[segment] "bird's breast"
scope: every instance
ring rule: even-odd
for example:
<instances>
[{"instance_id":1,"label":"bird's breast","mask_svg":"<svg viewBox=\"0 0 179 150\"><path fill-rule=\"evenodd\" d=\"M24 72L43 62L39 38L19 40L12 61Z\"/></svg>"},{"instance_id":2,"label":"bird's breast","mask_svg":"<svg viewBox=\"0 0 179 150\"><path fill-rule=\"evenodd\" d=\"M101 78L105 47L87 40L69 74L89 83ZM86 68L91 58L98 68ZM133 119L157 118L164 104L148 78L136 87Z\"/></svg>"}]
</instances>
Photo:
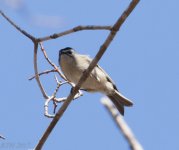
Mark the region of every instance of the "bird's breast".
<instances>
[{"instance_id":1,"label":"bird's breast","mask_svg":"<svg viewBox=\"0 0 179 150\"><path fill-rule=\"evenodd\" d=\"M69 59L71 58L66 58L70 56L62 56L64 55L61 56L60 65L62 70L65 76L66 76L68 80L76 84L79 80L83 72L83 71L78 68L77 66L77 62L75 60L71 60L74 58Z\"/></svg>"}]
</instances>

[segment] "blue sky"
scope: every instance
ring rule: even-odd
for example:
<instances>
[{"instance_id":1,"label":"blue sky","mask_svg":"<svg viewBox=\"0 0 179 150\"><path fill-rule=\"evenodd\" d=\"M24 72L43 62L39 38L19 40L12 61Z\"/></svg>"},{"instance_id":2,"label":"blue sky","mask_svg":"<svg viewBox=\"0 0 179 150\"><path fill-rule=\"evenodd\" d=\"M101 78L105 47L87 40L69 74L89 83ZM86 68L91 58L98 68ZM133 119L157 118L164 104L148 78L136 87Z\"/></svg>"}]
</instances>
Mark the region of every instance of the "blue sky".
<instances>
[{"instance_id":1,"label":"blue sky","mask_svg":"<svg viewBox=\"0 0 179 150\"><path fill-rule=\"evenodd\" d=\"M126 108L125 115L125 119L144 148L146 150L166 150L170 149L175 150L179 149L178 141L179 137L179 133L178 129L179 123L178 110L179 100L179 71L178 67L179 59L179 21L178 16L179 12L178 7L179 3L177 0L165 1L151 1L141 1L133 12L126 21L118 34L99 63L111 76L122 93L127 97L133 100L135 106L131 108ZM0 62L1 68L0 89L1 93L0 108L0 134L3 134L8 139L0 141L0 149L4 150L9 149L30 149L34 147L52 119L43 117L43 108L44 100L42 96L35 80L29 82L28 78L34 74L33 67L33 46L32 42L18 32L4 19L0 17L0 25L1 57ZM21 27L37 37L39 37L66 30L78 25L112 25L126 7L129 1L94 1L96 0L86 1L79 0L73 1L65 0L52 2L48 1L22 0L0 0L0 8ZM106 150L129 149L128 145L118 130L110 117L100 102L101 94L92 94L86 93L80 99L73 101L55 128L44 146L44 150L54 149L73 150L82 150L101 149ZM108 34L108 31L83 31L63 37L59 39L46 42L44 45L50 58L57 64L59 49L70 46L79 52L94 57L96 53ZM42 80L48 93L52 93L55 87L55 84L53 75L42 76ZM44 61L42 54L39 53L39 67L41 71L52 68ZM59 96L68 95L70 88L65 85L61 90Z\"/></svg>"}]
</instances>

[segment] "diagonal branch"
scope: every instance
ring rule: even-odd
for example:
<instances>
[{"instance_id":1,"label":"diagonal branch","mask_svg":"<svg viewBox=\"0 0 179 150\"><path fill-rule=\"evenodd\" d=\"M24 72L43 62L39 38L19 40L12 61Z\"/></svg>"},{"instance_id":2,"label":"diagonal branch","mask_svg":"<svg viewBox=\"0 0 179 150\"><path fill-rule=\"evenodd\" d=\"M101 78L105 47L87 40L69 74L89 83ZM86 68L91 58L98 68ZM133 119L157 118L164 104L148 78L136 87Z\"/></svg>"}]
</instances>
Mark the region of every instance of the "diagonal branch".
<instances>
[{"instance_id":1,"label":"diagonal branch","mask_svg":"<svg viewBox=\"0 0 179 150\"><path fill-rule=\"evenodd\" d=\"M80 88L84 81L86 80L90 73L97 64L100 59L108 47L118 31L121 26L132 11L135 7L138 4L139 0L132 0L132 1L129 6L123 13L117 21L112 28L112 29L107 38L103 44L100 48L97 54L91 63L88 68L83 74L80 79L78 83L72 90L70 94L67 98L67 99L63 104L56 114L54 118L44 133L36 147L35 150L41 150L42 147L46 141L48 137L63 114Z\"/></svg>"},{"instance_id":2,"label":"diagonal branch","mask_svg":"<svg viewBox=\"0 0 179 150\"><path fill-rule=\"evenodd\" d=\"M17 25L9 18L0 10L0 14L13 26L24 35L33 41L35 41L36 40L34 36L31 35L24 30L23 30Z\"/></svg>"},{"instance_id":3,"label":"diagonal branch","mask_svg":"<svg viewBox=\"0 0 179 150\"><path fill-rule=\"evenodd\" d=\"M118 111L114 106L110 100L106 98L102 98L101 103L102 101L102 103L106 108L113 119L119 128L126 139L130 146L131 150L143 150L142 146L141 145L136 138L132 132L132 131L123 118L118 112Z\"/></svg>"},{"instance_id":4,"label":"diagonal branch","mask_svg":"<svg viewBox=\"0 0 179 150\"><path fill-rule=\"evenodd\" d=\"M45 50L42 44L42 42L38 43L40 44L40 47L42 51L45 58L48 62L54 69L55 70L56 70L61 77L62 78L65 80L67 80L65 76L63 74L53 62L49 59Z\"/></svg>"}]
</instances>

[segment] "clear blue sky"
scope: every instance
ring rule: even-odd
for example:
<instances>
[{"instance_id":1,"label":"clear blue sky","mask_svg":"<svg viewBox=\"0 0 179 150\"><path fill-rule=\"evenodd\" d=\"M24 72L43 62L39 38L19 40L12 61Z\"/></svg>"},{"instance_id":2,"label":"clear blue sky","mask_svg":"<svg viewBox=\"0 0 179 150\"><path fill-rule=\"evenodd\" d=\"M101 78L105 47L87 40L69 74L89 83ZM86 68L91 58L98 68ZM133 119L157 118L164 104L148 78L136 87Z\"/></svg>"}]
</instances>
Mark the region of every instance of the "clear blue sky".
<instances>
[{"instance_id":1,"label":"clear blue sky","mask_svg":"<svg viewBox=\"0 0 179 150\"><path fill-rule=\"evenodd\" d=\"M125 119L143 146L145 150L178 150L179 146L178 142L179 136L179 108L179 70L178 66L179 62L179 17L178 0L164 1L159 1L151 0L149 1L141 1L122 27L120 31L104 56L100 61L100 65L109 73L122 93L127 97L133 100L134 107L126 109L125 115ZM9 149L26 150L33 148L47 127L51 120L43 116L43 108L44 100L42 96L35 80L29 82L28 78L34 74L33 67L33 46L32 42L18 32L4 19L0 15L0 39L1 55L0 64L1 68L0 87L1 94L0 105L0 133L7 137L6 141L0 140L0 149L5 150ZM120 14L126 7L129 1L97 1L93 0L89 1L78 0L74 1L68 0L57 1L29 0L0 0L0 8L21 27L30 33L38 37L65 30L73 27L77 25L112 25L116 20ZM54 149L73 150L88 150L95 149L108 150L129 149L128 145L104 108L100 102L101 94L91 94L85 93L84 96L77 100L72 102L62 118L53 131L45 145L44 150ZM44 44L50 58L57 64L58 54L58 50L68 46L72 47L81 53L94 57L101 44L103 43L108 33L107 31L83 31L55 40L49 41ZM52 93L55 87L53 75L47 75L42 78L48 93ZM44 60L41 54L39 56L39 66L41 71L51 68ZM64 87L59 96L69 95L69 87Z\"/></svg>"}]
</instances>

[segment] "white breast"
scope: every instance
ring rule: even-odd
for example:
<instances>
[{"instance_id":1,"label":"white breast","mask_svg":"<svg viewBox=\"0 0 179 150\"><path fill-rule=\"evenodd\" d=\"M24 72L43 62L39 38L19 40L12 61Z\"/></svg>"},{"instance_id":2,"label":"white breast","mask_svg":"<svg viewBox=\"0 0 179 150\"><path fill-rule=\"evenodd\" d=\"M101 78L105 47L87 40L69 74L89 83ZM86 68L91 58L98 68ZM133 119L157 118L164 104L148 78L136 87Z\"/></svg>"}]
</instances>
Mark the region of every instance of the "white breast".
<instances>
[{"instance_id":1,"label":"white breast","mask_svg":"<svg viewBox=\"0 0 179 150\"><path fill-rule=\"evenodd\" d=\"M77 64L75 60L72 60L74 59L66 55L61 55L61 58L60 65L63 72L69 81L70 81L76 84L78 82L81 75L81 70L80 72L77 68Z\"/></svg>"}]
</instances>

